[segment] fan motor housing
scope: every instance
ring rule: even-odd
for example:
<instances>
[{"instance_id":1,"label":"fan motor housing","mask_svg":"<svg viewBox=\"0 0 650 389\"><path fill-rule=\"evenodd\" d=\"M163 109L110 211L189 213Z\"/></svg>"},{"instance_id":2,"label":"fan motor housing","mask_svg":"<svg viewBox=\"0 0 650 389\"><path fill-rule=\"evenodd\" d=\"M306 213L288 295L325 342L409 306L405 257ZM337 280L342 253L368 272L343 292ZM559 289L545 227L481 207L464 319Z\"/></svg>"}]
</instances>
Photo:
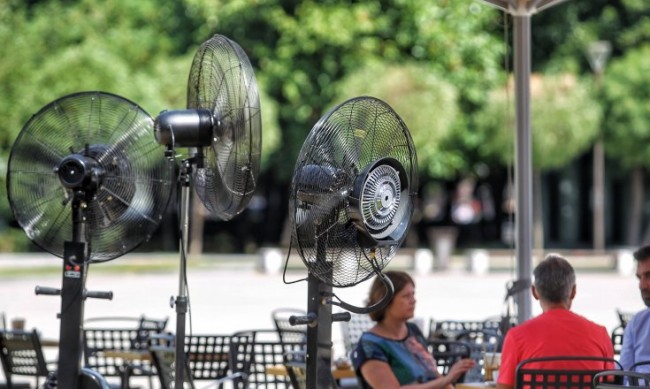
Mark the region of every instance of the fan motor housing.
<instances>
[{"instance_id":1,"label":"fan motor housing","mask_svg":"<svg viewBox=\"0 0 650 389\"><path fill-rule=\"evenodd\" d=\"M69 189L77 189L82 188L92 190L96 190L101 184L101 178L103 170L95 160L79 154L73 154L64 158L57 167L56 171L63 186Z\"/></svg>"},{"instance_id":2,"label":"fan motor housing","mask_svg":"<svg viewBox=\"0 0 650 389\"><path fill-rule=\"evenodd\" d=\"M359 244L364 247L368 247L400 244L409 224L410 212L406 212L410 209L409 184L407 174L401 163L394 158L387 157L380 159L369 165L355 178L353 190L348 199L350 206L348 211L351 219L359 231Z\"/></svg>"},{"instance_id":3,"label":"fan motor housing","mask_svg":"<svg viewBox=\"0 0 650 389\"><path fill-rule=\"evenodd\" d=\"M156 141L160 144L172 147L202 147L209 146L212 141L214 120L212 112L206 109L190 109L188 110L175 110L163 111L156 119L154 125L154 132Z\"/></svg>"}]
</instances>

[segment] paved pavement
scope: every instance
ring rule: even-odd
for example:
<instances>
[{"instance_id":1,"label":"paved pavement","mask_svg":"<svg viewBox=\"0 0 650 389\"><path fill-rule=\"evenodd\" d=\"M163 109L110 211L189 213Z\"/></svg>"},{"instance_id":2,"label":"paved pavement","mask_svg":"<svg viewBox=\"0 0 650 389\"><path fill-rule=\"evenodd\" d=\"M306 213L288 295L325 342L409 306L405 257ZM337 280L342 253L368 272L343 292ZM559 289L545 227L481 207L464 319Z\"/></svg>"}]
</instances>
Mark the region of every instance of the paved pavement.
<instances>
[{"instance_id":1,"label":"paved pavement","mask_svg":"<svg viewBox=\"0 0 650 389\"><path fill-rule=\"evenodd\" d=\"M272 328L271 311L277 307L307 307L307 282L288 285L283 284L282 274L262 274L248 261L240 265L189 267L187 275L191 308L191 332L196 333L228 334L237 330L259 328ZM474 275L458 269L415 276L417 305L416 316L424 318L427 324L429 318L444 319L482 319L502 313L506 282L513 277L509 272L498 272L481 275ZM115 294L112 301L89 299L85 305L85 317L110 316L138 316L143 314L155 318L169 317L169 329L175 329L175 312L169 305L170 297L178 295L179 282L178 272L172 270L153 272L93 272L93 267L104 264L92 265L87 282L87 290L110 290ZM635 311L643 308L635 277L631 275L622 276L613 271L578 271L578 290L573 310L612 329L618 324L615 309ZM23 316L26 320L26 328L39 328L44 338L58 338L59 324L56 316L59 311L60 297L36 296L34 290L35 285L60 287L60 275L56 272L31 276L7 277L0 268L0 312L4 312L8 320ZM334 291L345 301L362 306L370 283L366 282L356 286ZM335 324L333 334L335 358L343 354L339 326ZM286 276L291 281L306 276L303 271L292 271ZM539 314L539 308L533 300L533 314Z\"/></svg>"}]
</instances>

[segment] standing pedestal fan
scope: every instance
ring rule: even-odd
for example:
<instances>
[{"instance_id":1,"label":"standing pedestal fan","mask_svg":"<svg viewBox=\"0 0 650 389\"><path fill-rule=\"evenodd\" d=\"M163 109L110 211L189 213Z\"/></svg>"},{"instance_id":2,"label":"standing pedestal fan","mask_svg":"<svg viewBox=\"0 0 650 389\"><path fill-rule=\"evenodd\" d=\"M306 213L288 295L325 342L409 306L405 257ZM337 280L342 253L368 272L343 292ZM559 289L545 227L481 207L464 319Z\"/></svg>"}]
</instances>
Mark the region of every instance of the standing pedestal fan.
<instances>
[{"instance_id":1,"label":"standing pedestal fan","mask_svg":"<svg viewBox=\"0 0 650 389\"><path fill-rule=\"evenodd\" d=\"M36 294L61 295L59 351L56 381L48 384L64 389L106 388L106 382L96 373L80 368L84 301L88 297L112 299L112 292L91 292L84 289L89 264L112 260L132 250L151 237L162 219L172 191L173 166L164 159L164 148L156 144L150 136L154 120L137 105L119 96L101 92L83 92L60 98L44 107L26 123L12 147L8 165L7 188L9 202L15 218L30 239L43 249L63 259L62 289L36 287Z\"/></svg>"},{"instance_id":2,"label":"standing pedestal fan","mask_svg":"<svg viewBox=\"0 0 650 389\"><path fill-rule=\"evenodd\" d=\"M331 305L337 305L356 314L368 313L383 307L392 300L393 286L381 272L395 254L407 234L417 192L417 160L414 146L408 129L399 116L384 101L371 97L357 97L343 103L324 115L310 132L301 149L295 168L290 195L290 215L292 227L292 239L308 271L308 316L291 318L292 324L308 324L307 341L307 385L309 389L331 387L331 323L336 320L349 320L349 313L331 315ZM353 306L340 300L332 292L332 287L350 287L368 279L374 275L380 276L387 288L385 297L373 306L363 308Z\"/></svg>"},{"instance_id":3,"label":"standing pedestal fan","mask_svg":"<svg viewBox=\"0 0 650 389\"><path fill-rule=\"evenodd\" d=\"M155 120L155 137L157 142L168 147L170 157L175 158L175 147L189 147L189 157L181 162L179 181L181 188L180 215L180 247L181 253L179 287L179 294L174 300L177 314L176 335L175 388L183 388L185 359L184 346L186 315L188 308L186 273L186 256L189 247L188 238L191 185L195 188L200 199L208 211L223 220L230 220L244 209L254 192L259 171L261 148L261 116L258 89L253 69L245 53L239 45L224 36L215 35L201 45L194 58L189 74L186 110L163 111Z\"/></svg>"}]
</instances>

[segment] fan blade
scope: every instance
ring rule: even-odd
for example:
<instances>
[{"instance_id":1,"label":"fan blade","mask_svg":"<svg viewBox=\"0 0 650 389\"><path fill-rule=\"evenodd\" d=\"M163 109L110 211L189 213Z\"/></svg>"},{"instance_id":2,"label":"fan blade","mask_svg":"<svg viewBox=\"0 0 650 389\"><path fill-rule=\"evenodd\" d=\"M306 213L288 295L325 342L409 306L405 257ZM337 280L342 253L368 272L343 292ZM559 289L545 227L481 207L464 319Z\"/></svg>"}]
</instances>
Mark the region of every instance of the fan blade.
<instances>
[{"instance_id":1,"label":"fan blade","mask_svg":"<svg viewBox=\"0 0 650 389\"><path fill-rule=\"evenodd\" d=\"M188 81L188 109L207 109L213 113L213 126L210 146L204 148L205 158L204 168L194 177L193 182L199 197L209 211L224 220L229 220L241 212L247 205L255 190L260 167L261 145L261 119L259 97L255 76L249 60L242 48L234 42L221 35L215 35L201 46L194 58Z\"/></svg>"},{"instance_id":2,"label":"fan blade","mask_svg":"<svg viewBox=\"0 0 650 389\"><path fill-rule=\"evenodd\" d=\"M164 156L164 149L156 144L150 136L153 125L153 119L137 105L121 97L103 92L83 92L63 97L45 106L26 123L15 142L9 159L8 192L11 207L18 222L32 241L54 255L62 257L64 242L73 240L72 200L80 192L86 193L83 208L86 236L91 248L89 261L103 261L115 258L133 249L150 237L162 218L171 194L173 168ZM63 176L71 172L59 169L67 163L87 168L88 180L77 179L73 176Z\"/></svg>"}]
</instances>

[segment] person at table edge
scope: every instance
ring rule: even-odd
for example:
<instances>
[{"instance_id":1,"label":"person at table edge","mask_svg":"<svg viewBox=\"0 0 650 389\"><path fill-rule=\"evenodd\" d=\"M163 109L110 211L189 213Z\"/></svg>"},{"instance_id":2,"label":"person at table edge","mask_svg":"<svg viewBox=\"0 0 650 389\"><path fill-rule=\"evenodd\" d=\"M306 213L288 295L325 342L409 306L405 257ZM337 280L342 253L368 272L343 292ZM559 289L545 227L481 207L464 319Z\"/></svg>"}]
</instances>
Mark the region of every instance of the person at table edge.
<instances>
[{"instance_id":1,"label":"person at table edge","mask_svg":"<svg viewBox=\"0 0 650 389\"><path fill-rule=\"evenodd\" d=\"M373 388L377 389L394 388L432 389L453 387L453 383L476 364L473 359L462 359L451 366L447 375L439 374L434 359L428 350L424 336L416 325L407 321L414 317L415 303L415 285L413 279L405 272L389 271L384 274L393 282L395 292L389 304L382 309L370 313L370 317L376 322L375 326L363 333L352 356L354 366L363 388ZM368 306L374 305L384 296L386 289L378 276L374 281L369 292Z\"/></svg>"},{"instance_id":2,"label":"person at table edge","mask_svg":"<svg viewBox=\"0 0 650 389\"><path fill-rule=\"evenodd\" d=\"M497 382L497 389L509 389L515 386L515 371L518 364L526 359L551 356L589 356L613 358L613 347L608 333L605 327L595 323L571 311L572 302L576 295L576 278L574 269L566 259L556 254L549 254L533 270L534 280L531 290L533 297L538 300L542 310L542 314L510 329L505 336ZM601 370L615 366L599 361L564 361L561 366L551 362L531 364L530 368L568 368Z\"/></svg>"},{"instance_id":3,"label":"person at table edge","mask_svg":"<svg viewBox=\"0 0 650 389\"><path fill-rule=\"evenodd\" d=\"M624 329L623 342L619 361L625 370L630 369L637 362L649 362L634 369L638 371L650 372L650 250L650 246L643 246L634 252L633 256L636 261L636 275L642 299L647 308L635 314Z\"/></svg>"}]
</instances>

